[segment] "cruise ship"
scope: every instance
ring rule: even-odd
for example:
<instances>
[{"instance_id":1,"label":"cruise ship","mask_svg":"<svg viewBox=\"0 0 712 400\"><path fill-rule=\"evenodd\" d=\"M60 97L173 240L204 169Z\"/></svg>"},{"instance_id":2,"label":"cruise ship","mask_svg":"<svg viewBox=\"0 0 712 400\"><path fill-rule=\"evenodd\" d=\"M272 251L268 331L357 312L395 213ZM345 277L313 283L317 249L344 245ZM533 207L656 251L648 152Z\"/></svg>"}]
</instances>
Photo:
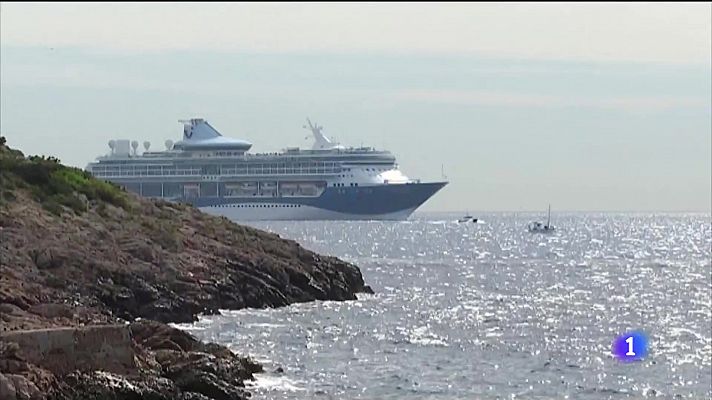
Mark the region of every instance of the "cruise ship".
<instances>
[{"instance_id":1,"label":"cruise ship","mask_svg":"<svg viewBox=\"0 0 712 400\"><path fill-rule=\"evenodd\" d=\"M127 190L146 197L189 203L208 213L227 217L232 220L405 220L421 205L448 183L446 181L426 182L409 178L401 172L392 153L367 147L346 147L333 142L322 133L323 128L307 119L306 127L313 135L314 141L312 149L288 148L276 153L249 153L252 145L249 141L224 137L203 118L194 118L183 122L183 138L176 142L167 139L164 151L151 151L149 142L143 142L143 151L139 151L139 142L129 140L109 140L110 152L87 165L87 171L99 178L118 184Z\"/></svg>"}]
</instances>

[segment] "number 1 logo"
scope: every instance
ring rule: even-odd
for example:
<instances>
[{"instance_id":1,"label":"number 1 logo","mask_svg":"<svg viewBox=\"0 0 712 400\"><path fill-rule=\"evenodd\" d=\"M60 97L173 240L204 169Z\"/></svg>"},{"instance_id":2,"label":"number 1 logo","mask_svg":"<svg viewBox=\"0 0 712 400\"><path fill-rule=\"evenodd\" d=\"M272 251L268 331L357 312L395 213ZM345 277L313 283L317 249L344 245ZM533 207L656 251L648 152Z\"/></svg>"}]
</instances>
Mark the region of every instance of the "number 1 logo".
<instances>
[{"instance_id":1,"label":"number 1 logo","mask_svg":"<svg viewBox=\"0 0 712 400\"><path fill-rule=\"evenodd\" d=\"M625 340L626 343L628 343L628 351L626 354L626 356L635 356L635 354L633 344L634 339L632 335Z\"/></svg>"},{"instance_id":2,"label":"number 1 logo","mask_svg":"<svg viewBox=\"0 0 712 400\"><path fill-rule=\"evenodd\" d=\"M639 361L646 357L648 352L648 337L641 331L632 331L619 336L612 342L612 354L621 361Z\"/></svg>"}]
</instances>

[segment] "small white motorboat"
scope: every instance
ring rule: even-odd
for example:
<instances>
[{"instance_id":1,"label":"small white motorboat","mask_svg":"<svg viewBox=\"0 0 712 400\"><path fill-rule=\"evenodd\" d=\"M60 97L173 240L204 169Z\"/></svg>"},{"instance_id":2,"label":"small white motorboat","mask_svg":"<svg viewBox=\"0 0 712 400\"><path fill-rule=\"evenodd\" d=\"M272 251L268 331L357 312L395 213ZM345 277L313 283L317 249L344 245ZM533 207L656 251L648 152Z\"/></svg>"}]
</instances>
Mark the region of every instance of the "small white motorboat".
<instances>
[{"instance_id":1,"label":"small white motorboat","mask_svg":"<svg viewBox=\"0 0 712 400\"><path fill-rule=\"evenodd\" d=\"M457 220L458 223L463 223L471 221L473 218L472 216L468 215L465 216Z\"/></svg>"},{"instance_id":2,"label":"small white motorboat","mask_svg":"<svg viewBox=\"0 0 712 400\"><path fill-rule=\"evenodd\" d=\"M477 223L479 219L475 218L468 213L467 215L457 220L459 221L456 222L461 223L472 222Z\"/></svg>"},{"instance_id":3,"label":"small white motorboat","mask_svg":"<svg viewBox=\"0 0 712 400\"><path fill-rule=\"evenodd\" d=\"M555 231L555 227L551 223L551 208L549 204L548 216L546 224L536 221L528 224L528 228L529 232L534 233L550 233Z\"/></svg>"}]
</instances>

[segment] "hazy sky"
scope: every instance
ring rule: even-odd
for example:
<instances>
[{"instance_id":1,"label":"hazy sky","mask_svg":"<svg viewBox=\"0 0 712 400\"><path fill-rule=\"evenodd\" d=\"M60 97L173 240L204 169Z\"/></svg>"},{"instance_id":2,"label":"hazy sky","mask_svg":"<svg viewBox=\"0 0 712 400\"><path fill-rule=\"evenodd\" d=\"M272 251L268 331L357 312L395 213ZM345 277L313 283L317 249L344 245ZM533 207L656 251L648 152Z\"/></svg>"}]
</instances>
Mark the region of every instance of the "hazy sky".
<instances>
[{"instance_id":1,"label":"hazy sky","mask_svg":"<svg viewBox=\"0 0 712 400\"><path fill-rule=\"evenodd\" d=\"M26 154L53 154L69 164L83 167L97 155L106 153L108 139L123 138L151 141L155 150L167 139L179 139L183 128L176 120L198 116L206 118L225 135L251 140L254 151L275 151L287 146L310 146L302 126L307 115L325 126L324 132L344 144L369 145L393 151L406 175L429 180L440 179L442 164L450 184L426 204L425 210L544 210L549 202L558 210L710 210L712 154L712 9L710 4L531 4L343 4L27 4L1 3L0 8L0 133Z\"/></svg>"}]
</instances>

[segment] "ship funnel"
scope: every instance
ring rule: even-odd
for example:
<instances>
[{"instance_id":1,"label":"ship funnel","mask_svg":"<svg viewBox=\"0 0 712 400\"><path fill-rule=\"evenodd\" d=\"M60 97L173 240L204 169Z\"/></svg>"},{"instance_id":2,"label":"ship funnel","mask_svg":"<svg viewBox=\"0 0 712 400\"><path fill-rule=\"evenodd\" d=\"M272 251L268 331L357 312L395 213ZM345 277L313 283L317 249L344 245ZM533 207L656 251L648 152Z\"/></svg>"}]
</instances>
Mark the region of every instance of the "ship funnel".
<instances>
[{"instance_id":1,"label":"ship funnel","mask_svg":"<svg viewBox=\"0 0 712 400\"><path fill-rule=\"evenodd\" d=\"M184 120L178 121L184 124L184 131L183 140L203 140L223 136L205 120L201 118L195 118L188 120Z\"/></svg>"},{"instance_id":2,"label":"ship funnel","mask_svg":"<svg viewBox=\"0 0 712 400\"><path fill-rule=\"evenodd\" d=\"M143 144L144 149L147 153L150 147L150 142L148 141L144 141Z\"/></svg>"}]
</instances>

